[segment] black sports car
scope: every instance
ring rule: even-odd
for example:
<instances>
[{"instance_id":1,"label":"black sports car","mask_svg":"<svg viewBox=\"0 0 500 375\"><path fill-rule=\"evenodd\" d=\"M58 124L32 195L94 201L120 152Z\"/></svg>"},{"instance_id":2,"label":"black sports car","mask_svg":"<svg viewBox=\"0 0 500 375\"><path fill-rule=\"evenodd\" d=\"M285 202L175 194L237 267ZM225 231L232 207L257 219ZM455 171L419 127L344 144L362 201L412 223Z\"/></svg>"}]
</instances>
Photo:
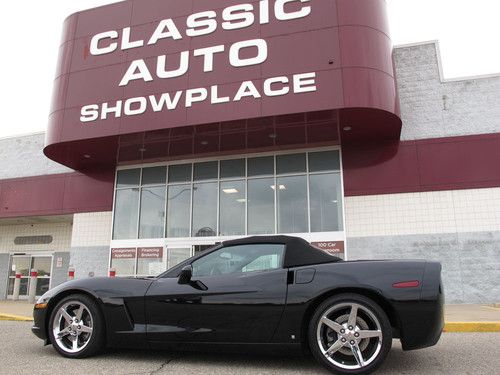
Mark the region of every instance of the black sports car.
<instances>
[{"instance_id":1,"label":"black sports car","mask_svg":"<svg viewBox=\"0 0 500 375\"><path fill-rule=\"evenodd\" d=\"M281 349L302 351L307 348L319 362L334 372L344 374L358 374L371 372L385 359L394 338L400 338L404 351L436 345L443 328L443 298L440 263L421 261L343 261L311 246L304 240L292 237L273 236L269 237L255 237L225 242L190 259L154 278L94 278L70 281L51 290L41 297L35 306L33 332L65 357L80 358L95 354L105 347L158 348L181 350L246 350L250 348Z\"/></svg>"}]
</instances>

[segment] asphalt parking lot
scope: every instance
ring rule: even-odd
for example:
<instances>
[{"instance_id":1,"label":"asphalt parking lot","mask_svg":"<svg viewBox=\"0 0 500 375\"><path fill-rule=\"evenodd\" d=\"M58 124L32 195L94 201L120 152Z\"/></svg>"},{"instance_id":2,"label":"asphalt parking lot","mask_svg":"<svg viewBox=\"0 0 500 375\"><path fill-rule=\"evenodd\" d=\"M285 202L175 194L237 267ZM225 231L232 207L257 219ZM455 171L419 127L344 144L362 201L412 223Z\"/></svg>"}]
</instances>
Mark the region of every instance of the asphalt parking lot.
<instances>
[{"instance_id":1,"label":"asphalt parking lot","mask_svg":"<svg viewBox=\"0 0 500 375\"><path fill-rule=\"evenodd\" d=\"M22 322L0 321L0 374L38 374L112 374L129 375L136 374L200 374L204 375L217 374L236 374L240 375L261 374L330 374L308 357L292 358L283 356L273 357L258 355L236 355L131 351L110 351L98 357L82 360L68 360L61 357L50 346L42 347L42 342L32 335L30 331L31 323ZM436 347L412 352L402 352L399 342L395 341L385 365L376 373L381 374L495 374L500 367L500 333L448 333L443 335L441 341Z\"/></svg>"}]
</instances>

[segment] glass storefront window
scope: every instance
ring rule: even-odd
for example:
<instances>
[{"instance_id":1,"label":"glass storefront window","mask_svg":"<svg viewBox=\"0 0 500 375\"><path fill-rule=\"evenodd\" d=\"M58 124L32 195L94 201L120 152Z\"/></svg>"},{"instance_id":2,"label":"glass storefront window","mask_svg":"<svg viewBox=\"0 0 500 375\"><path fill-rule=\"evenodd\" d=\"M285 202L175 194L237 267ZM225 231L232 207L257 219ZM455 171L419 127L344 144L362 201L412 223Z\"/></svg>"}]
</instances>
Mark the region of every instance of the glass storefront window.
<instances>
[{"instance_id":1,"label":"glass storefront window","mask_svg":"<svg viewBox=\"0 0 500 375\"><path fill-rule=\"evenodd\" d=\"M192 165L190 164L184 164L182 165L173 165L169 166L168 171L168 182L171 183L175 183L190 182L192 178Z\"/></svg>"},{"instance_id":2,"label":"glass storefront window","mask_svg":"<svg viewBox=\"0 0 500 375\"><path fill-rule=\"evenodd\" d=\"M117 176L117 188L123 188L137 186L140 184L140 176L141 170L139 169L133 169L131 170L124 170L118 171Z\"/></svg>"},{"instance_id":3,"label":"glass storefront window","mask_svg":"<svg viewBox=\"0 0 500 375\"><path fill-rule=\"evenodd\" d=\"M192 226L192 237L206 237L217 236L217 213L218 191L218 182L210 183L193 184L193 203Z\"/></svg>"},{"instance_id":4,"label":"glass storefront window","mask_svg":"<svg viewBox=\"0 0 500 375\"><path fill-rule=\"evenodd\" d=\"M273 178L265 178L261 179L252 179L248 180L248 234L275 234L275 200L273 187L275 183Z\"/></svg>"},{"instance_id":5,"label":"glass storefront window","mask_svg":"<svg viewBox=\"0 0 500 375\"><path fill-rule=\"evenodd\" d=\"M309 172L316 172L327 171L340 170L340 156L339 152L335 151L325 151L323 152L311 152L308 157L309 163Z\"/></svg>"},{"instance_id":6,"label":"glass storefront window","mask_svg":"<svg viewBox=\"0 0 500 375\"><path fill-rule=\"evenodd\" d=\"M274 156L266 157L248 158L248 177L274 175Z\"/></svg>"},{"instance_id":7,"label":"glass storefront window","mask_svg":"<svg viewBox=\"0 0 500 375\"><path fill-rule=\"evenodd\" d=\"M195 181L212 180L218 178L218 161L212 162L206 162L198 163L194 164L194 168L193 179Z\"/></svg>"},{"instance_id":8,"label":"glass storefront window","mask_svg":"<svg viewBox=\"0 0 500 375\"><path fill-rule=\"evenodd\" d=\"M166 178L167 168L165 167L153 167L151 168L144 168L142 171L142 185L164 185L166 182Z\"/></svg>"},{"instance_id":9,"label":"glass storefront window","mask_svg":"<svg viewBox=\"0 0 500 375\"><path fill-rule=\"evenodd\" d=\"M245 206L246 202L245 181L241 180L239 181L222 182L220 185L220 228L219 235L223 236L240 235L245 235Z\"/></svg>"},{"instance_id":10,"label":"glass storefront window","mask_svg":"<svg viewBox=\"0 0 500 375\"><path fill-rule=\"evenodd\" d=\"M227 160L221 161L220 166L220 179L229 178L238 178L245 177L245 159L236 159L234 160Z\"/></svg>"},{"instance_id":11,"label":"glass storefront window","mask_svg":"<svg viewBox=\"0 0 500 375\"><path fill-rule=\"evenodd\" d=\"M277 186L273 187L276 189L278 198L278 233L303 233L308 232L307 191L307 179L305 175L301 176L283 177L277 179Z\"/></svg>"},{"instance_id":12,"label":"glass storefront window","mask_svg":"<svg viewBox=\"0 0 500 375\"><path fill-rule=\"evenodd\" d=\"M116 190L114 217L113 239L126 239L137 238L138 211L139 207L139 188L135 188L131 189Z\"/></svg>"},{"instance_id":13,"label":"glass storefront window","mask_svg":"<svg viewBox=\"0 0 500 375\"><path fill-rule=\"evenodd\" d=\"M276 165L277 171L275 172L279 175L284 174L306 173L306 156L305 152L300 154L280 155L276 157Z\"/></svg>"},{"instance_id":14,"label":"glass storefront window","mask_svg":"<svg viewBox=\"0 0 500 375\"><path fill-rule=\"evenodd\" d=\"M166 186L160 186L158 187L143 187L141 191L141 205L139 231L139 238L164 238L165 208L165 196Z\"/></svg>"},{"instance_id":15,"label":"glass storefront window","mask_svg":"<svg viewBox=\"0 0 500 375\"><path fill-rule=\"evenodd\" d=\"M322 151L296 152L275 155L159 166L122 170L118 171L115 199L113 240L203 237L287 233L343 231L343 203L340 167L340 153L336 150Z\"/></svg>"},{"instance_id":16,"label":"glass storefront window","mask_svg":"<svg viewBox=\"0 0 500 375\"><path fill-rule=\"evenodd\" d=\"M167 214L167 226L166 237L174 238L175 237L190 237L190 220L191 198L191 185L175 185L168 187Z\"/></svg>"},{"instance_id":17,"label":"glass storefront window","mask_svg":"<svg viewBox=\"0 0 500 375\"><path fill-rule=\"evenodd\" d=\"M311 228L311 232L341 231L343 227L342 218L342 202L341 181L339 173L310 175L310 206Z\"/></svg>"}]
</instances>

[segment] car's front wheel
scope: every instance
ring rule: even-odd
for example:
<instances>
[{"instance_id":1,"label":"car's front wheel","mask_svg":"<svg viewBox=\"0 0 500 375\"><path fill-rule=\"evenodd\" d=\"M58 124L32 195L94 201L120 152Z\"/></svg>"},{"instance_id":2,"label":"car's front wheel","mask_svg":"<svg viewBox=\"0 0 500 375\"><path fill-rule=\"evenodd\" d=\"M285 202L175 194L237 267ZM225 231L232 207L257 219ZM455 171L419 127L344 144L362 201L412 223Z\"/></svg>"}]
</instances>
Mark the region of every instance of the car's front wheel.
<instances>
[{"instance_id":1,"label":"car's front wheel","mask_svg":"<svg viewBox=\"0 0 500 375\"><path fill-rule=\"evenodd\" d=\"M330 298L325 301L317 308L309 325L308 337L311 350L315 358L328 369L337 374L368 374L375 370L385 359L392 345L392 328L385 312L373 301L363 296L355 294L342 294Z\"/></svg>"},{"instance_id":2,"label":"car's front wheel","mask_svg":"<svg viewBox=\"0 0 500 375\"><path fill-rule=\"evenodd\" d=\"M53 346L61 355L71 358L84 358L95 354L103 348L105 339L104 334L104 321L101 313L95 301L87 296L78 294L68 296L60 301L52 311L49 324L49 334L50 340Z\"/></svg>"}]
</instances>

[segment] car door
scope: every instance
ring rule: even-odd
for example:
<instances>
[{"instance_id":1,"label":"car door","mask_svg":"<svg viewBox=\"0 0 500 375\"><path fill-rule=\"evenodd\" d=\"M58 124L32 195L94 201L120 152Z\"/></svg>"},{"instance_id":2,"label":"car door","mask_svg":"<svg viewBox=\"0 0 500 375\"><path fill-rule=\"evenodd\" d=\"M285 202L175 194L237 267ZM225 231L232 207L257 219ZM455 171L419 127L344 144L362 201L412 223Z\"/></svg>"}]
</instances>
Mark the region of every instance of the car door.
<instances>
[{"instance_id":1,"label":"car door","mask_svg":"<svg viewBox=\"0 0 500 375\"><path fill-rule=\"evenodd\" d=\"M265 343L271 340L280 320L285 305L287 285L287 271L283 269L284 245L278 244L253 244L220 248L192 262L193 274L191 284L180 285L177 278L162 278L153 283L146 296L147 331L149 341L166 343L185 342L252 343Z\"/></svg>"}]
</instances>

